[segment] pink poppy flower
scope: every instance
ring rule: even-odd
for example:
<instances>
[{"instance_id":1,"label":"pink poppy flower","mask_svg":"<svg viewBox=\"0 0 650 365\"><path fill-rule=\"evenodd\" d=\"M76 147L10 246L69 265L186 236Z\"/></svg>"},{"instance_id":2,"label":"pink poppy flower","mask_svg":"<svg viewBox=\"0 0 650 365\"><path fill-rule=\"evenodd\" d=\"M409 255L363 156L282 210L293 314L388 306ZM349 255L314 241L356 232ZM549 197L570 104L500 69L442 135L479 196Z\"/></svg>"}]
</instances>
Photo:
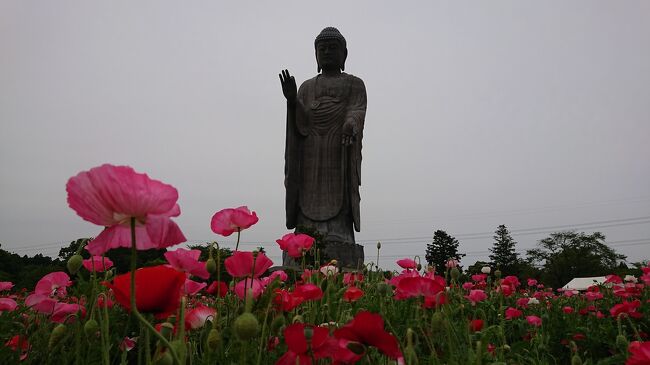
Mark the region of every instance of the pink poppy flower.
<instances>
[{"instance_id":1,"label":"pink poppy flower","mask_svg":"<svg viewBox=\"0 0 650 365\"><path fill-rule=\"evenodd\" d=\"M179 271L185 272L203 279L208 279L210 275L207 270L204 262L198 261L202 251L197 249L195 250L188 250L183 248L179 248L174 251L169 251L165 252L164 257L172 267Z\"/></svg>"},{"instance_id":2,"label":"pink poppy flower","mask_svg":"<svg viewBox=\"0 0 650 365\"><path fill-rule=\"evenodd\" d=\"M508 307L505 311L505 318L508 320L515 318L521 317L523 313L522 311L512 307Z\"/></svg>"},{"instance_id":3,"label":"pink poppy flower","mask_svg":"<svg viewBox=\"0 0 650 365\"><path fill-rule=\"evenodd\" d=\"M471 282L465 282L464 284L463 282L462 288L466 290L470 290L474 288L474 284Z\"/></svg>"},{"instance_id":4,"label":"pink poppy flower","mask_svg":"<svg viewBox=\"0 0 650 365\"><path fill-rule=\"evenodd\" d=\"M526 319L528 323L529 324L536 327L540 327L542 324L542 320L540 317L533 315L529 315L531 316L526 316Z\"/></svg>"},{"instance_id":5,"label":"pink poppy flower","mask_svg":"<svg viewBox=\"0 0 650 365\"><path fill-rule=\"evenodd\" d=\"M138 338L136 337L126 337L120 342L119 349L122 351L127 351L127 352L133 349L136 345Z\"/></svg>"},{"instance_id":6,"label":"pink poppy flower","mask_svg":"<svg viewBox=\"0 0 650 365\"><path fill-rule=\"evenodd\" d=\"M273 263L264 253L259 252L254 256L253 252L245 251L235 251L233 255L227 258L224 263L227 271L230 275L236 278L251 277L257 278L263 275L267 269L271 267Z\"/></svg>"},{"instance_id":7,"label":"pink poppy flower","mask_svg":"<svg viewBox=\"0 0 650 365\"><path fill-rule=\"evenodd\" d=\"M53 313L55 306L58 302L57 300L50 297L46 295L40 294L30 294L25 300L25 305L40 313L49 315Z\"/></svg>"},{"instance_id":8,"label":"pink poppy flower","mask_svg":"<svg viewBox=\"0 0 650 365\"><path fill-rule=\"evenodd\" d=\"M323 296L323 291L316 285L309 283L301 285L296 285L295 287L294 294L302 297L305 301L310 300L320 300Z\"/></svg>"},{"instance_id":9,"label":"pink poppy flower","mask_svg":"<svg viewBox=\"0 0 650 365\"><path fill-rule=\"evenodd\" d=\"M82 318L85 317L86 310L84 306L77 304L71 304L59 302L55 304L55 306L51 318L52 321L56 323L69 323L73 322L80 317Z\"/></svg>"},{"instance_id":10,"label":"pink poppy flower","mask_svg":"<svg viewBox=\"0 0 650 365\"><path fill-rule=\"evenodd\" d=\"M405 258L403 259L401 259L396 262L398 265L404 269L415 269L417 268L417 264L414 259Z\"/></svg>"},{"instance_id":11,"label":"pink poppy flower","mask_svg":"<svg viewBox=\"0 0 650 365\"><path fill-rule=\"evenodd\" d=\"M42 277L37 283L35 287L34 293L42 295L49 296L65 297L67 293L66 287L72 285L69 276L64 272L52 272Z\"/></svg>"},{"instance_id":12,"label":"pink poppy flower","mask_svg":"<svg viewBox=\"0 0 650 365\"><path fill-rule=\"evenodd\" d=\"M476 305L476 303L483 301L487 298L487 296L483 290L471 290L469 294L464 297L473 303L472 304L472 305Z\"/></svg>"},{"instance_id":13,"label":"pink poppy flower","mask_svg":"<svg viewBox=\"0 0 650 365\"><path fill-rule=\"evenodd\" d=\"M107 257L97 256L93 256L89 259L83 260L83 265L88 271L92 272L94 268L94 272L103 272L111 268L115 264Z\"/></svg>"},{"instance_id":14,"label":"pink poppy flower","mask_svg":"<svg viewBox=\"0 0 650 365\"><path fill-rule=\"evenodd\" d=\"M136 218L136 247L140 250L168 247L186 241L180 229L170 218L180 215L180 209L176 203L178 196L177 190L171 186L150 178L145 174L136 173L131 167L106 164L80 173L69 179L66 186L68 204L82 219L106 228L85 247L93 255L100 255L112 248L123 247L131 247L130 219Z\"/></svg>"},{"instance_id":15,"label":"pink poppy flower","mask_svg":"<svg viewBox=\"0 0 650 365\"><path fill-rule=\"evenodd\" d=\"M211 228L213 232L228 237L234 232L246 229L258 222L258 218L255 212L251 212L246 206L240 206L242 207L224 209L214 214L211 221Z\"/></svg>"},{"instance_id":16,"label":"pink poppy flower","mask_svg":"<svg viewBox=\"0 0 650 365\"><path fill-rule=\"evenodd\" d=\"M256 278L251 279L247 278L240 281L235 285L234 290L235 294L241 299L244 300L246 296L246 293L252 291L252 295L253 299L257 299L263 292L264 288L260 280Z\"/></svg>"},{"instance_id":17,"label":"pink poppy flower","mask_svg":"<svg viewBox=\"0 0 650 365\"><path fill-rule=\"evenodd\" d=\"M184 291L186 295L194 295L196 294L206 287L207 287L207 283L194 281L189 279L186 279L184 285Z\"/></svg>"},{"instance_id":18,"label":"pink poppy flower","mask_svg":"<svg viewBox=\"0 0 650 365\"><path fill-rule=\"evenodd\" d=\"M193 329L197 329L203 327L208 319L214 321L216 311L214 308L203 305L200 305L188 311L185 317L185 324L186 328Z\"/></svg>"},{"instance_id":19,"label":"pink poppy flower","mask_svg":"<svg viewBox=\"0 0 650 365\"><path fill-rule=\"evenodd\" d=\"M305 234L299 234L289 233L284 235L281 239L276 240L280 247L281 251L286 251L288 255L294 258L298 258L302 257L304 251L308 251L312 246L314 242L314 238Z\"/></svg>"},{"instance_id":20,"label":"pink poppy flower","mask_svg":"<svg viewBox=\"0 0 650 365\"><path fill-rule=\"evenodd\" d=\"M607 275L605 280L604 283L620 284L624 281L617 275L613 275Z\"/></svg>"},{"instance_id":21,"label":"pink poppy flower","mask_svg":"<svg viewBox=\"0 0 650 365\"><path fill-rule=\"evenodd\" d=\"M564 306L562 309L562 311L566 314L570 314L574 312L574 309L572 307L568 306Z\"/></svg>"},{"instance_id":22,"label":"pink poppy flower","mask_svg":"<svg viewBox=\"0 0 650 365\"><path fill-rule=\"evenodd\" d=\"M445 264L446 268L448 268L449 269L458 267L459 263L459 261L454 259L449 259Z\"/></svg>"},{"instance_id":23,"label":"pink poppy flower","mask_svg":"<svg viewBox=\"0 0 650 365\"><path fill-rule=\"evenodd\" d=\"M414 297L422 296L427 297L431 297L436 295L440 292L445 290L445 283L444 278L440 276L436 276L432 278L418 276L413 277L405 277L399 281L395 294L395 299L398 300Z\"/></svg>"},{"instance_id":24,"label":"pink poppy flower","mask_svg":"<svg viewBox=\"0 0 650 365\"><path fill-rule=\"evenodd\" d=\"M633 341L628 345L628 350L630 354L625 364L626 365L646 365L650 363L650 341L641 342L639 341Z\"/></svg>"},{"instance_id":25,"label":"pink poppy flower","mask_svg":"<svg viewBox=\"0 0 650 365\"><path fill-rule=\"evenodd\" d=\"M288 279L288 275L282 270L276 270L266 277L262 278L261 280L263 285L266 286L270 284L278 277L279 281L284 282Z\"/></svg>"},{"instance_id":26,"label":"pink poppy flower","mask_svg":"<svg viewBox=\"0 0 650 365\"><path fill-rule=\"evenodd\" d=\"M0 298L0 314L1 314L5 311L9 312L14 311L17 306L17 304L14 299L8 298Z\"/></svg>"},{"instance_id":27,"label":"pink poppy flower","mask_svg":"<svg viewBox=\"0 0 650 365\"><path fill-rule=\"evenodd\" d=\"M343 283L347 285L354 285L356 281L357 282L362 282L364 278L363 274L361 273L356 273L353 272L349 273L344 273L343 279Z\"/></svg>"},{"instance_id":28,"label":"pink poppy flower","mask_svg":"<svg viewBox=\"0 0 650 365\"><path fill-rule=\"evenodd\" d=\"M391 358L399 360L402 359L402 354L399 348L399 344L395 336L385 331L383 318L380 315L365 311L359 311L352 320L334 332L335 338L359 343L368 346L376 347L379 351Z\"/></svg>"},{"instance_id":29,"label":"pink poppy flower","mask_svg":"<svg viewBox=\"0 0 650 365\"><path fill-rule=\"evenodd\" d=\"M10 290L14 285L12 282L5 281L7 282L0 282L0 291Z\"/></svg>"}]
</instances>

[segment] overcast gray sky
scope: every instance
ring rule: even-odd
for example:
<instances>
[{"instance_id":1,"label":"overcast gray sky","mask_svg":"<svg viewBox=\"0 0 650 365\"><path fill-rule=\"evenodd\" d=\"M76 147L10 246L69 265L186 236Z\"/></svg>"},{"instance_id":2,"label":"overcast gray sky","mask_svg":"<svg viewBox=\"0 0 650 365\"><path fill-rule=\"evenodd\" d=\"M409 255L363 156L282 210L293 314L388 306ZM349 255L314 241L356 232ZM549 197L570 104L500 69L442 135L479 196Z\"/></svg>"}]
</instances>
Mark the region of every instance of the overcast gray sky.
<instances>
[{"instance_id":1,"label":"overcast gray sky","mask_svg":"<svg viewBox=\"0 0 650 365\"><path fill-rule=\"evenodd\" d=\"M243 233L244 248L262 244L277 264L282 260L275 240L285 234L283 171L285 105L277 74L287 67L300 83L316 74L313 40L324 26L337 26L348 41L346 71L364 79L369 101L364 134L361 228L356 240L366 244L366 260L375 260L377 239L383 242L381 266L392 269L397 258L421 254L437 228L458 237L466 266L487 257L492 233L500 223L512 230L520 250L531 248L550 232L573 226L584 232L602 231L614 248L636 262L650 256L650 1L331 1L325 2L289 1L138 1L5 1L0 2L0 241L2 248L21 254L43 253L54 256L72 239L96 235L101 228L80 219L66 204L65 183L69 177L102 163L127 164L179 189L182 213L177 221L191 243L215 240L232 245L209 230L211 214L223 208L247 205L258 214L261 222Z\"/></svg>"}]
</instances>

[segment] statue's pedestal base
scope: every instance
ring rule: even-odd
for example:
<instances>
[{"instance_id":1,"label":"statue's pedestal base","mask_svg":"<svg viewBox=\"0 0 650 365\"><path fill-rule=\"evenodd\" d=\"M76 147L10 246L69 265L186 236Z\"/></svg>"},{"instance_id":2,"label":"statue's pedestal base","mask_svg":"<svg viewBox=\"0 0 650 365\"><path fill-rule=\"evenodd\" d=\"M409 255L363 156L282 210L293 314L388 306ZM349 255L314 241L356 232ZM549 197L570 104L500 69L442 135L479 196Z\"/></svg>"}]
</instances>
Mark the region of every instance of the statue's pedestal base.
<instances>
[{"instance_id":1,"label":"statue's pedestal base","mask_svg":"<svg viewBox=\"0 0 650 365\"><path fill-rule=\"evenodd\" d=\"M320 252L320 263L323 265L334 259L337 260L337 266L341 268L356 269L362 269L364 262L364 250L363 245L338 242L327 242ZM288 256L286 252L283 252L283 266L300 266L301 263Z\"/></svg>"}]
</instances>

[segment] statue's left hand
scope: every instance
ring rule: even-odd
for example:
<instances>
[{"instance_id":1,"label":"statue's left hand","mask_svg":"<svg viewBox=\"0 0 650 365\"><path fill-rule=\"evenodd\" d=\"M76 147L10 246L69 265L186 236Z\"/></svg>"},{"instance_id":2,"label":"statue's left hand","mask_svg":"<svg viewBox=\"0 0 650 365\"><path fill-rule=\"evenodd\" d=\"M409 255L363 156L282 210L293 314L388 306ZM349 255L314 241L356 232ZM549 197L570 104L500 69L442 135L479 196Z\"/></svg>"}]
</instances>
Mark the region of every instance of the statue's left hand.
<instances>
[{"instance_id":1,"label":"statue's left hand","mask_svg":"<svg viewBox=\"0 0 650 365\"><path fill-rule=\"evenodd\" d=\"M342 139L342 144L345 146L349 146L353 144L355 140L356 132L354 122L350 120L348 120L344 123L342 131L343 136Z\"/></svg>"}]
</instances>

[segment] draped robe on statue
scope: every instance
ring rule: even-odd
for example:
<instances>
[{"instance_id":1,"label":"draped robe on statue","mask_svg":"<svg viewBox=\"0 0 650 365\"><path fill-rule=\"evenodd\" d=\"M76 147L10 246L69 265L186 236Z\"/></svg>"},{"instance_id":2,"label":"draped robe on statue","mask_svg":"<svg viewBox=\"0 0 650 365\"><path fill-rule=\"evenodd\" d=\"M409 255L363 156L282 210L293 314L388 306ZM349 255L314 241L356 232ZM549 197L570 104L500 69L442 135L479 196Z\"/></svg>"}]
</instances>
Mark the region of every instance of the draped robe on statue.
<instances>
[{"instance_id":1,"label":"draped robe on statue","mask_svg":"<svg viewBox=\"0 0 650 365\"><path fill-rule=\"evenodd\" d=\"M334 77L317 76L304 82L299 89L295 108L289 107L287 117L287 135L285 151L285 173L287 228L292 229L298 226L311 226L326 235L325 240L329 242L354 243L354 230L360 231L360 214L359 209L360 199L359 188L361 181L361 153L363 130L366 108L366 97L365 86L360 78L344 73ZM352 124L355 135L354 143L348 147L342 144L343 126L346 121Z\"/></svg>"}]
</instances>

